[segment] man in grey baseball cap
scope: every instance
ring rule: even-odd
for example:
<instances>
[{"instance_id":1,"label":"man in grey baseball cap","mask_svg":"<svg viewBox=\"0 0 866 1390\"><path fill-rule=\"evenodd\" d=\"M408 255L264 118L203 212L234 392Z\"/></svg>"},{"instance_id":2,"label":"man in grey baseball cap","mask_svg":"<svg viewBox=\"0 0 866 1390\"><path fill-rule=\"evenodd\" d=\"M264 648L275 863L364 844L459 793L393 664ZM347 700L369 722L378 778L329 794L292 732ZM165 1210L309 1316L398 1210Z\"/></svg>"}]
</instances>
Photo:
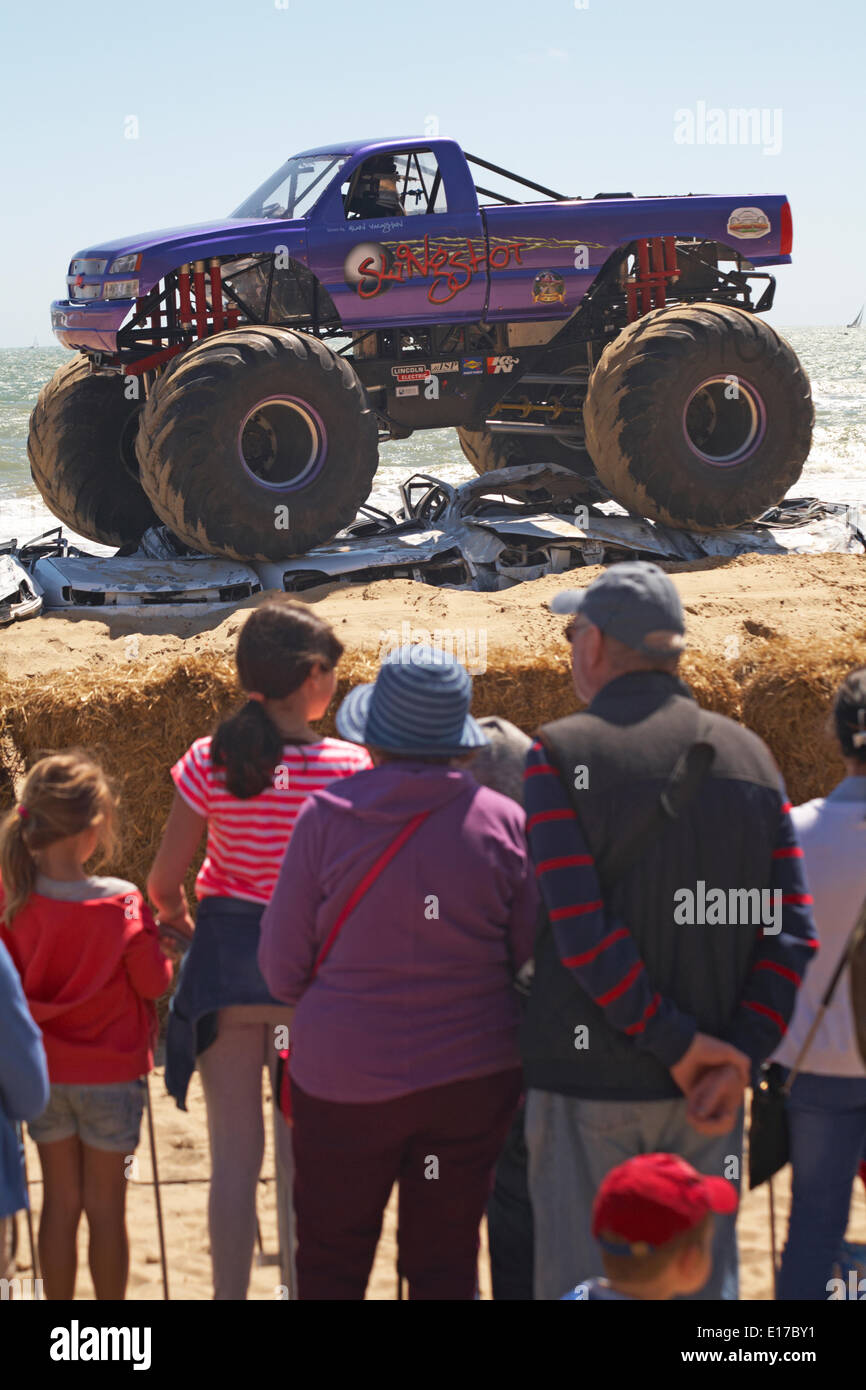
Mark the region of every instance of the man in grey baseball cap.
<instances>
[{"instance_id":1,"label":"man in grey baseball cap","mask_svg":"<svg viewBox=\"0 0 866 1390\"><path fill-rule=\"evenodd\" d=\"M550 606L554 613L574 615L566 632L573 644L573 671L578 695L588 702L609 678L630 669L660 669L674 672L685 645L685 625L682 604L675 586L666 574L654 564L636 561L615 564L584 590L566 590L555 596Z\"/></svg>"},{"instance_id":2,"label":"man in grey baseball cap","mask_svg":"<svg viewBox=\"0 0 866 1390\"><path fill-rule=\"evenodd\" d=\"M588 708L541 729L526 758L525 804L529 842L544 903L522 1041L526 1088L526 1142L535 1234L535 1298L556 1299L602 1267L590 1222L593 1195L607 1172L629 1155L657 1151L677 1153L702 1171L738 1179L742 1148L743 1094L751 1070L773 1052L793 1011L797 987L817 943L798 849L778 768L761 740L729 719L702 711L676 673L686 637L682 605L673 581L654 564L631 562L613 565L584 590L559 593L550 608L567 616L575 691ZM715 1219L713 1272L700 1298L737 1298L737 1256L734 1214ZM778 921L752 916L756 900L778 903ZM703 910L711 889L725 911Z\"/></svg>"}]
</instances>

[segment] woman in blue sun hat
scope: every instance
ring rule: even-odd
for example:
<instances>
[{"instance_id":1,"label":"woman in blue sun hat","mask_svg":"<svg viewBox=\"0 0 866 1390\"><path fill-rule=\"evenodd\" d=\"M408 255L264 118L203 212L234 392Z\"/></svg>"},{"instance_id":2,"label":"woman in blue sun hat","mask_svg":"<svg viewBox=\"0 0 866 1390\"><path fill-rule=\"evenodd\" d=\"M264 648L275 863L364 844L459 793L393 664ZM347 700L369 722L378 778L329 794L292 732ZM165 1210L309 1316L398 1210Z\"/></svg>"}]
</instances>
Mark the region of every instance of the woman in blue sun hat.
<instances>
[{"instance_id":1,"label":"woman in blue sun hat","mask_svg":"<svg viewBox=\"0 0 866 1390\"><path fill-rule=\"evenodd\" d=\"M469 712L472 684L465 667L440 651L418 646L396 649L382 664L375 684L356 687L342 703L336 719L341 736L368 747L375 766L309 797L298 818L274 894L264 914L258 963L274 996L298 1007L292 1025L291 1067L298 1283L301 1299L363 1299L389 1193L400 1182L399 1267L415 1299L473 1299L475 1291L479 1224L490 1189L492 1172L521 1093L514 975L532 953L537 899L525 841L523 811L515 802L477 783L466 766L488 738Z\"/></svg>"}]
</instances>

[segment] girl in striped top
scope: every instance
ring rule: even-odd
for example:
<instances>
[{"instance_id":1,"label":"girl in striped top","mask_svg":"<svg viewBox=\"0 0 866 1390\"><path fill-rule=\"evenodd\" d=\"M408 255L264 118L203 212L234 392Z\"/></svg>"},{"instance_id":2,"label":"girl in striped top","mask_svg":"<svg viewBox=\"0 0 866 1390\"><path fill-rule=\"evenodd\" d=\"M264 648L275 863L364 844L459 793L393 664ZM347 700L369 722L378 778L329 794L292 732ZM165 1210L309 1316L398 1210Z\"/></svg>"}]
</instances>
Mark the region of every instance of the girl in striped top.
<instances>
[{"instance_id":1,"label":"girl in striped top","mask_svg":"<svg viewBox=\"0 0 866 1390\"><path fill-rule=\"evenodd\" d=\"M250 615L239 636L236 660L247 703L208 737L197 739L172 769L175 797L147 886L164 926L189 944L171 1006L166 1043L166 1084L182 1109L192 1069L198 1065L207 1106L212 1165L209 1216L215 1299L246 1298L255 1235L255 1193L264 1152L261 1069L267 1065L273 1082L279 1049L285 1047L291 1010L271 996L257 965L260 918L272 892L300 808L311 793L372 765L365 749L337 739L320 737L310 726L326 712L336 686L336 665L344 649L330 627L303 605L283 597L266 600ZM182 883L206 830L206 854L195 884L199 905L194 930ZM287 1201L291 1200L290 1129L280 1124L278 1160Z\"/></svg>"}]
</instances>

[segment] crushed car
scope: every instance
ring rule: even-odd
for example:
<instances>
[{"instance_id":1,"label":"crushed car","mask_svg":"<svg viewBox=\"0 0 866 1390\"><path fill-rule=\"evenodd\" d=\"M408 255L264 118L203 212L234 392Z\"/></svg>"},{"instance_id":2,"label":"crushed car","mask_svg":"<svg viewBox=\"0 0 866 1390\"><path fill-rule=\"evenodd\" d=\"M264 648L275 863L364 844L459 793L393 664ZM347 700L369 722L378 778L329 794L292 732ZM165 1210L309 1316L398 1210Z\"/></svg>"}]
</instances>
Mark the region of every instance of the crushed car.
<instances>
[{"instance_id":1,"label":"crushed car","mask_svg":"<svg viewBox=\"0 0 866 1390\"><path fill-rule=\"evenodd\" d=\"M42 589L46 609L176 606L229 606L266 589L298 594L326 585L348 585L402 577L435 586L482 591L501 590L549 574L628 559L684 561L752 554L864 553L866 546L857 509L812 498L790 499L770 510L757 522L720 533L688 532L583 501L572 472L557 465L534 464L498 470L456 486L429 474L415 473L400 486L401 506L394 515L366 504L335 540L282 562L239 563L192 551L164 526L149 528L137 548L107 557L90 555L69 543L59 528L19 549L17 561Z\"/></svg>"}]
</instances>

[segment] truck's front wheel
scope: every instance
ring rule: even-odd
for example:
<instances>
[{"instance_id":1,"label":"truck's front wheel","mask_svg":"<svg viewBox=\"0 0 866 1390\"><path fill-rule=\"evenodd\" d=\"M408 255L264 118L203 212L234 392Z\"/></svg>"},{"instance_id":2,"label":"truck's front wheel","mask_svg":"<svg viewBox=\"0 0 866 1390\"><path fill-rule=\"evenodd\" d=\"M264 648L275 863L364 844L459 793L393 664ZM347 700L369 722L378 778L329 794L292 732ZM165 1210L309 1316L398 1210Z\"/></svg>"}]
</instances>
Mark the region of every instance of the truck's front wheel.
<instances>
[{"instance_id":1,"label":"truck's front wheel","mask_svg":"<svg viewBox=\"0 0 866 1390\"><path fill-rule=\"evenodd\" d=\"M31 416L27 448L32 477L50 511L77 533L98 543L118 547L138 542L145 529L159 522L138 480L134 444L139 418L139 402L128 398L122 377L91 374L87 359L81 354L62 365L41 391Z\"/></svg>"},{"instance_id":2,"label":"truck's front wheel","mask_svg":"<svg viewBox=\"0 0 866 1390\"><path fill-rule=\"evenodd\" d=\"M808 379L790 345L762 320L738 308L709 303L655 310L629 326L605 349L590 379L584 414L587 445L600 479L613 497L632 512L680 528L712 530L744 524L780 501L799 476L810 447L814 414Z\"/></svg>"},{"instance_id":3,"label":"truck's front wheel","mask_svg":"<svg viewBox=\"0 0 866 1390\"><path fill-rule=\"evenodd\" d=\"M352 520L370 491L378 460L378 430L353 367L313 336L271 326L233 330L202 342L175 360L159 380L142 413L137 447L142 483L157 513L178 537L193 548L237 559L277 561L325 542Z\"/></svg>"}]
</instances>

